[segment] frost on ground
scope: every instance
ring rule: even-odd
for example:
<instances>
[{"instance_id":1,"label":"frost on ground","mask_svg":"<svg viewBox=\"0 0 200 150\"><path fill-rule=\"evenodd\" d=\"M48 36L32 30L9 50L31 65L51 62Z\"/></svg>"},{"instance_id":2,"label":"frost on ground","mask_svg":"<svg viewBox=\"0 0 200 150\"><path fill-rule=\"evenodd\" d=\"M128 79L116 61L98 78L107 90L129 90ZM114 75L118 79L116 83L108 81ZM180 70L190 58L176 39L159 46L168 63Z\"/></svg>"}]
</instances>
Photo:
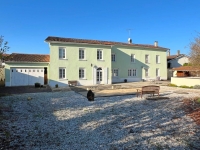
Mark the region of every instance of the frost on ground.
<instances>
[{"instance_id":1,"label":"frost on ground","mask_svg":"<svg viewBox=\"0 0 200 150\"><path fill-rule=\"evenodd\" d=\"M110 149L122 150L129 149L194 149L200 147L200 129L190 117L186 115L181 106L183 102L182 99L185 97L197 96L196 93L189 92L189 94L178 94L170 91L163 93L163 96L167 96L171 99L158 100L154 101L143 98L138 98L134 95L106 97L95 98L95 101L90 102L83 96L72 91L67 92L61 92L26 94L2 97L0 98L0 102L2 107L0 128L1 132L0 136L1 144L0 148L7 149L69 149L94 150L99 149L101 150Z\"/></svg>"}]
</instances>

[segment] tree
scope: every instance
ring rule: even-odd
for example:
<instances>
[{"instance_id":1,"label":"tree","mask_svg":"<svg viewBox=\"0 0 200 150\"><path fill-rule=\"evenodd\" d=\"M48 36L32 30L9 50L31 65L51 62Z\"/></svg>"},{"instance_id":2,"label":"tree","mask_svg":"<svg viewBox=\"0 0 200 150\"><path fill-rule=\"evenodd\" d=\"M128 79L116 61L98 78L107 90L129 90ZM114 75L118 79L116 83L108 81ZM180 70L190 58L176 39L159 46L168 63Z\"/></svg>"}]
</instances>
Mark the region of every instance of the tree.
<instances>
[{"instance_id":1,"label":"tree","mask_svg":"<svg viewBox=\"0 0 200 150\"><path fill-rule=\"evenodd\" d=\"M2 58L4 53L6 53L8 51L10 47L9 48L8 43L6 40L4 43L4 37L2 36L0 36L0 61Z\"/></svg>"},{"instance_id":2,"label":"tree","mask_svg":"<svg viewBox=\"0 0 200 150\"><path fill-rule=\"evenodd\" d=\"M189 60L192 66L196 66L200 67L200 33L198 33L197 37L194 38L194 42L191 42L190 45Z\"/></svg>"}]
</instances>

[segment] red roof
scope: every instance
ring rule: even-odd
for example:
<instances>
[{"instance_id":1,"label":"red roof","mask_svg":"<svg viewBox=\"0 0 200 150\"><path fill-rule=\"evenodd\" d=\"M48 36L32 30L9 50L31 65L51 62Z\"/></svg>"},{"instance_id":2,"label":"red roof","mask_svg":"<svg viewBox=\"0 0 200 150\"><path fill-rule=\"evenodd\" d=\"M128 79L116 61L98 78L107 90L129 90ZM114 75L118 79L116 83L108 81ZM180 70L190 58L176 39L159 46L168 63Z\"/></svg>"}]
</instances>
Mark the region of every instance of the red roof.
<instances>
[{"instance_id":1,"label":"red roof","mask_svg":"<svg viewBox=\"0 0 200 150\"><path fill-rule=\"evenodd\" d=\"M160 46L156 47L153 45L137 44L132 44L120 42L106 41L94 40L82 39L70 38L66 38L56 37L50 36L46 38L45 41L48 42L64 42L69 43L67 42L72 43L82 43L91 44L110 45L110 46L113 45L131 46L140 47L144 47L158 49L162 49L167 50L167 48L159 47Z\"/></svg>"},{"instance_id":2,"label":"red roof","mask_svg":"<svg viewBox=\"0 0 200 150\"><path fill-rule=\"evenodd\" d=\"M50 57L49 55L41 54L23 54L17 53L13 53L11 54L7 57L6 61L21 62L48 62L50 61Z\"/></svg>"},{"instance_id":3,"label":"red roof","mask_svg":"<svg viewBox=\"0 0 200 150\"><path fill-rule=\"evenodd\" d=\"M174 68L171 70L182 71L200 71L200 67L188 66L179 66L181 67Z\"/></svg>"}]
</instances>

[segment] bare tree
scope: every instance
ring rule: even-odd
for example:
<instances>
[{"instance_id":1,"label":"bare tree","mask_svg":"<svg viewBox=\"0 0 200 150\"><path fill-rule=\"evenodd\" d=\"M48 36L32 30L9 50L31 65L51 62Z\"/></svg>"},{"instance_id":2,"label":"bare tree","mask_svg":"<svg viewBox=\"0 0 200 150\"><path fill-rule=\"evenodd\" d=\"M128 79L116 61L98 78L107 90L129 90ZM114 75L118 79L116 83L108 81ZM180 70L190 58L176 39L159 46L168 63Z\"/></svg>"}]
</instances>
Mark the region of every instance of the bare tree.
<instances>
[{"instance_id":1,"label":"bare tree","mask_svg":"<svg viewBox=\"0 0 200 150\"><path fill-rule=\"evenodd\" d=\"M9 48L8 43L6 40L4 43L4 37L2 36L0 36L0 61L2 58L4 53L6 53L8 51L10 47Z\"/></svg>"},{"instance_id":2,"label":"bare tree","mask_svg":"<svg viewBox=\"0 0 200 150\"><path fill-rule=\"evenodd\" d=\"M197 37L195 37L193 42L190 43L190 49L189 56L189 60L192 66L199 66L200 68L200 33L198 33Z\"/></svg>"}]
</instances>

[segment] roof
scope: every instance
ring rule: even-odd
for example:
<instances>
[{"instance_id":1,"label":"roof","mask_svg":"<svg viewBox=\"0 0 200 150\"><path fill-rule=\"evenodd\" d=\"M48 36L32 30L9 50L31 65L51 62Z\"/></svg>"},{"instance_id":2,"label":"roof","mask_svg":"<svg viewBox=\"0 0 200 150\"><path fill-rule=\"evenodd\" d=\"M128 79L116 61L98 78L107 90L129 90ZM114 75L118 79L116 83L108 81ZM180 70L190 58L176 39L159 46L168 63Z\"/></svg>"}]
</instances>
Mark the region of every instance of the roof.
<instances>
[{"instance_id":1,"label":"roof","mask_svg":"<svg viewBox=\"0 0 200 150\"><path fill-rule=\"evenodd\" d=\"M173 55L167 56L167 60L169 60L181 57L181 56L185 56L188 57L184 54L181 54L177 55Z\"/></svg>"},{"instance_id":2,"label":"roof","mask_svg":"<svg viewBox=\"0 0 200 150\"><path fill-rule=\"evenodd\" d=\"M188 66L179 66L181 67L174 68L171 70L182 71L200 71L200 67Z\"/></svg>"},{"instance_id":3,"label":"roof","mask_svg":"<svg viewBox=\"0 0 200 150\"><path fill-rule=\"evenodd\" d=\"M112 46L113 45L129 46L138 47L144 47L148 48L159 49L168 50L168 48L158 47L160 46L155 47L154 45L136 44L132 44L120 42L106 41L94 40L84 39L68 38L56 37L50 36L46 38L45 41L50 43L53 42L58 42L73 43L91 44L104 45Z\"/></svg>"},{"instance_id":4,"label":"roof","mask_svg":"<svg viewBox=\"0 0 200 150\"><path fill-rule=\"evenodd\" d=\"M6 61L11 62L48 62L50 61L50 57L49 55L41 54L23 54L17 53L13 53L11 54L7 57Z\"/></svg>"}]
</instances>

